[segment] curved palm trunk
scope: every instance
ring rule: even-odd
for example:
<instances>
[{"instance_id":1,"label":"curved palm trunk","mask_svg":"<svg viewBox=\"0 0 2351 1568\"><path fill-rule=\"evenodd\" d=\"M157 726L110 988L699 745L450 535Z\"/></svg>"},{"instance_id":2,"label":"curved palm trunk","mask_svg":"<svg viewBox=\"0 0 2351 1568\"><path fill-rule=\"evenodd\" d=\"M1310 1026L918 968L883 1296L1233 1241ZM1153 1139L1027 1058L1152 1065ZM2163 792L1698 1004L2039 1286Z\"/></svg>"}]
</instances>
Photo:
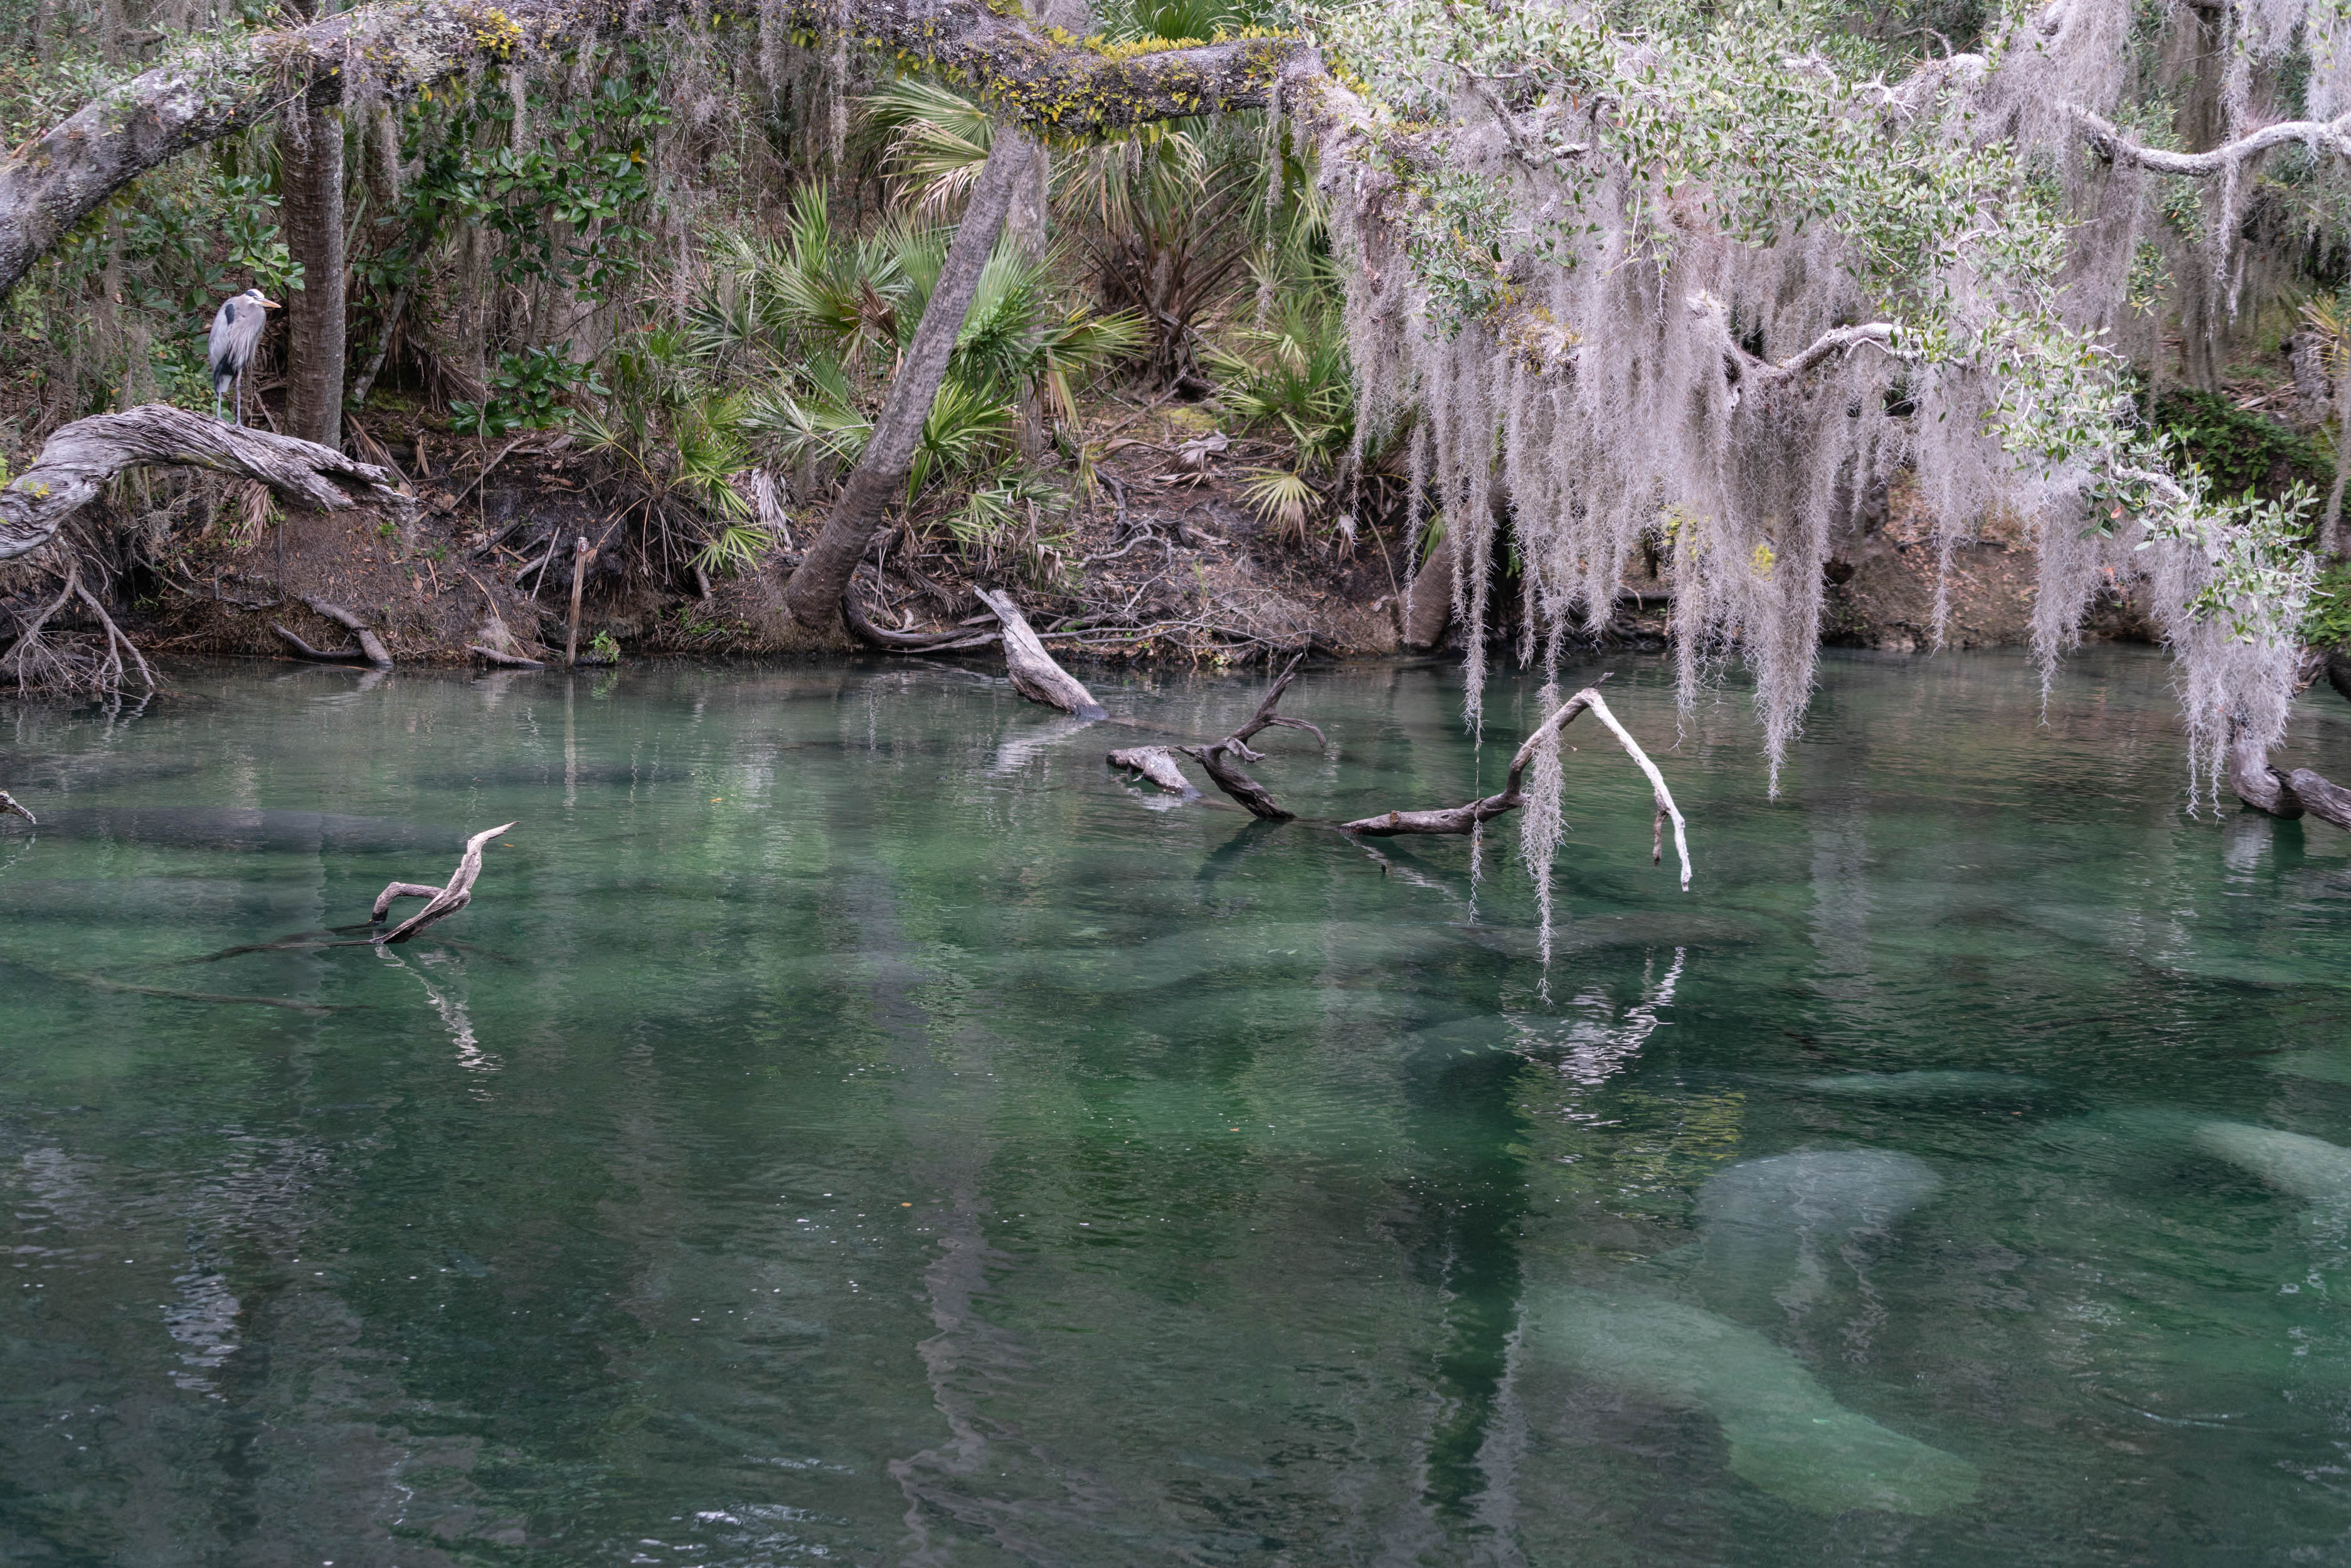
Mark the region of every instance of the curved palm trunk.
<instances>
[{"instance_id":1,"label":"curved palm trunk","mask_svg":"<svg viewBox=\"0 0 2351 1568\"><path fill-rule=\"evenodd\" d=\"M1036 153L1034 141L1012 126L998 126L987 161L877 423L823 529L787 586L784 599L794 621L810 633L833 640L845 640L840 602L891 501L904 492L923 429L1016 191Z\"/></svg>"}]
</instances>

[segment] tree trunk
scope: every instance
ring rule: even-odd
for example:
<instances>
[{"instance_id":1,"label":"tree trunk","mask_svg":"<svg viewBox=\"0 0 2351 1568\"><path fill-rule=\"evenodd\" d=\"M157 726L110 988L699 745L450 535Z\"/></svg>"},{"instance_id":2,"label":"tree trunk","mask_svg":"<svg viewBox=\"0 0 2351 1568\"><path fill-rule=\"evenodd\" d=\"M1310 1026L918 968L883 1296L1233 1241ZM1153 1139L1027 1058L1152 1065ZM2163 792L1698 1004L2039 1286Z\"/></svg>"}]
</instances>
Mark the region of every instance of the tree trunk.
<instances>
[{"instance_id":1,"label":"tree trunk","mask_svg":"<svg viewBox=\"0 0 2351 1568\"><path fill-rule=\"evenodd\" d=\"M288 299L287 434L329 448L340 448L345 368L344 142L341 112L330 108L298 108L288 111L302 121L280 138L286 233L290 254L303 267L303 284Z\"/></svg>"},{"instance_id":2,"label":"tree trunk","mask_svg":"<svg viewBox=\"0 0 2351 1568\"><path fill-rule=\"evenodd\" d=\"M1013 126L1001 124L909 349L890 389L885 406L827 523L785 589L786 605L801 628L831 641L843 638L841 603L844 592L890 503L903 494L922 432L1017 188L1034 154L1034 141Z\"/></svg>"},{"instance_id":3,"label":"tree trunk","mask_svg":"<svg viewBox=\"0 0 2351 1568\"><path fill-rule=\"evenodd\" d=\"M1432 548L1407 589L1404 640L1409 647L1423 651L1436 647L1443 640L1451 618L1454 581L1453 532L1449 526Z\"/></svg>"}]
</instances>

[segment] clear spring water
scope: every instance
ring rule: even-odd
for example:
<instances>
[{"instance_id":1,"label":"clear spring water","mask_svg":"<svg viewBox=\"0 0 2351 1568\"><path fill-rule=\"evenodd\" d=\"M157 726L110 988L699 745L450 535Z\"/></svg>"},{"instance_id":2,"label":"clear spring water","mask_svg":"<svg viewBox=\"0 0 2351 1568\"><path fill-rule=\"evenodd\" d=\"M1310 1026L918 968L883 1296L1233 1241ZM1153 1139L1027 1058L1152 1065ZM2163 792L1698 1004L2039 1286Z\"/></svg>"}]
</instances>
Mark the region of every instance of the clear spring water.
<instances>
[{"instance_id":1,"label":"clear spring water","mask_svg":"<svg viewBox=\"0 0 2351 1568\"><path fill-rule=\"evenodd\" d=\"M2189 818L2164 665L2147 653L2097 652L2068 666L2041 722L2033 674L2012 657L1834 658L1778 803L1736 694L1676 726L1659 670L1627 661L1608 689L1691 816L1696 886L1650 866L1644 790L1596 727L1574 727L1561 937L1546 986L1512 832L1497 834L1474 899L1464 841L1392 842L1384 862L1331 831L1154 799L1101 764L1134 730L1074 727L974 674L936 667L650 668L566 680L204 666L135 720L29 708L10 716L0 779L45 819L0 826L0 1560L108 1564L771 1563L2277 1563L2351 1561L2351 841L2323 826ZM1479 788L1448 671L1364 667L1301 677L1289 704L1334 741L1276 733L1259 777L1311 816L1459 802ZM320 946L390 879L441 881L466 832L513 818L468 910L405 950ZM1115 716L1207 737L1250 708L1254 679L1097 680ZM2351 775L2351 709L2323 689L2297 715L2296 756ZM1489 703L1483 787L1493 788L1531 696L1506 682Z\"/></svg>"}]
</instances>

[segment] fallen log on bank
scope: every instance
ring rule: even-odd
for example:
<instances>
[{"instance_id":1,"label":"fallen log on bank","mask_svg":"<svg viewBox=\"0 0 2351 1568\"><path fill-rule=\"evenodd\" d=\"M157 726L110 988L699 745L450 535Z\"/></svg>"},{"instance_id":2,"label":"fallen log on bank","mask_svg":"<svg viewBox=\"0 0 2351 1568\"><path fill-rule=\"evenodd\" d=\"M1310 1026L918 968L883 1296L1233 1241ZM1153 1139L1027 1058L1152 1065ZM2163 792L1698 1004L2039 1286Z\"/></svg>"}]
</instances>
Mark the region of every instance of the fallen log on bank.
<instances>
[{"instance_id":1,"label":"fallen log on bank","mask_svg":"<svg viewBox=\"0 0 2351 1568\"><path fill-rule=\"evenodd\" d=\"M441 887L396 882L388 884L374 902L369 924L381 925L394 902L404 897L422 897L429 900L424 908L395 928L374 938L376 944L389 946L405 942L428 926L465 908L470 902L474 884L481 871L486 843L517 825L511 821L477 833L468 840L459 864L446 884Z\"/></svg>"},{"instance_id":2,"label":"fallen log on bank","mask_svg":"<svg viewBox=\"0 0 2351 1568\"><path fill-rule=\"evenodd\" d=\"M508 668L541 670L548 668L546 662L520 655L499 652L479 643L469 643L466 650L479 659L495 666Z\"/></svg>"},{"instance_id":3,"label":"fallen log on bank","mask_svg":"<svg viewBox=\"0 0 2351 1568\"><path fill-rule=\"evenodd\" d=\"M151 404L72 422L51 434L30 467L0 492L0 561L21 556L48 542L67 518L97 497L108 483L131 469L156 466L198 467L260 482L298 506L321 512L341 511L370 503L403 520L415 506L387 471L306 441L238 426L167 405Z\"/></svg>"},{"instance_id":4,"label":"fallen log on bank","mask_svg":"<svg viewBox=\"0 0 2351 1568\"><path fill-rule=\"evenodd\" d=\"M842 594L842 618L853 635L871 645L886 651L906 653L958 651L987 646L998 641L1002 633L993 631L976 632L965 627L940 632L909 632L881 628L871 620L859 601L852 588Z\"/></svg>"},{"instance_id":5,"label":"fallen log on bank","mask_svg":"<svg viewBox=\"0 0 2351 1568\"><path fill-rule=\"evenodd\" d=\"M1366 836L1469 834L1483 823L1527 803L1521 789L1522 776L1545 739L1555 736L1583 711L1591 711L1617 738L1651 783L1656 810L1653 825L1653 863L1661 863L1664 826L1670 820L1680 865L1681 887L1687 890L1691 874L1684 820L1656 767L1611 712L1596 689L1588 687L1575 693L1530 735L1513 758L1502 791L1451 809L1407 811L1395 810L1339 824L1342 831Z\"/></svg>"},{"instance_id":6,"label":"fallen log on bank","mask_svg":"<svg viewBox=\"0 0 2351 1568\"><path fill-rule=\"evenodd\" d=\"M1108 713L1083 685L1065 672L1052 658L1009 594L1000 590L977 589L977 596L1000 622L1008 672L1014 688L1030 700L1061 709L1083 719L1100 719Z\"/></svg>"}]
</instances>

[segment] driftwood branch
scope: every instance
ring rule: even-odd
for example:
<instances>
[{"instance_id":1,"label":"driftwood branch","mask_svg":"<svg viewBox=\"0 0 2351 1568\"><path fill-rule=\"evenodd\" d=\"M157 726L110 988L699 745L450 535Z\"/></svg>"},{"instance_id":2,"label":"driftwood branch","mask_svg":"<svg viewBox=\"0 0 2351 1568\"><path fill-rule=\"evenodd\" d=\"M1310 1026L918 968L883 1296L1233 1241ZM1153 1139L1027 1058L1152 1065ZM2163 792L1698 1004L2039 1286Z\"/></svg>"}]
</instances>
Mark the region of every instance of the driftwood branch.
<instances>
[{"instance_id":1,"label":"driftwood branch","mask_svg":"<svg viewBox=\"0 0 2351 1568\"><path fill-rule=\"evenodd\" d=\"M939 632L907 632L881 628L871 621L852 589L841 596L844 622L856 637L872 646L891 652L946 652L982 647L998 642L1001 633L959 628Z\"/></svg>"},{"instance_id":2,"label":"driftwood branch","mask_svg":"<svg viewBox=\"0 0 2351 1568\"><path fill-rule=\"evenodd\" d=\"M1061 709L1083 719L1104 717L1106 712L1086 687L1056 664L1008 592L983 588L977 591L979 598L1000 622L1008 671L1014 688L1029 699Z\"/></svg>"},{"instance_id":3,"label":"driftwood branch","mask_svg":"<svg viewBox=\"0 0 2351 1568\"><path fill-rule=\"evenodd\" d=\"M393 903L401 898L420 897L429 900L424 908L393 929L374 939L382 946L404 943L428 926L465 908L470 902L474 884L482 869L484 849L487 842L517 824L512 821L477 833L467 841L461 861L445 886L435 888L428 885L397 882L388 884L378 896L371 910L370 924L381 925Z\"/></svg>"},{"instance_id":4,"label":"driftwood branch","mask_svg":"<svg viewBox=\"0 0 2351 1568\"><path fill-rule=\"evenodd\" d=\"M146 466L193 466L258 481L301 507L329 513L369 503L404 518L415 505L387 471L312 443L222 423L208 416L164 405L151 404L66 424L50 436L31 467L0 492L0 560L20 556L47 543L68 517L97 497L106 485L125 471ZM0 209L0 234L9 220Z\"/></svg>"},{"instance_id":5,"label":"driftwood branch","mask_svg":"<svg viewBox=\"0 0 2351 1568\"><path fill-rule=\"evenodd\" d=\"M0 814L12 814L22 817L29 824L37 827L37 820L33 813L5 791L0 789Z\"/></svg>"},{"instance_id":6,"label":"driftwood branch","mask_svg":"<svg viewBox=\"0 0 2351 1568\"><path fill-rule=\"evenodd\" d=\"M1664 826L1670 820L1681 871L1681 886L1687 891L1691 874L1684 820L1658 769L1607 706L1596 689L1587 687L1574 694L1530 735L1513 758L1502 791L1452 809L1412 811L1395 810L1340 824L1343 831L1369 836L1419 834L1468 834L1484 822L1525 804L1521 778L1545 738L1555 736L1583 712L1591 711L1614 736L1646 777L1652 788L1656 812L1653 827L1653 863L1661 862Z\"/></svg>"},{"instance_id":7,"label":"driftwood branch","mask_svg":"<svg viewBox=\"0 0 2351 1568\"><path fill-rule=\"evenodd\" d=\"M544 669L548 667L546 662L495 650L481 644L468 644L468 651L483 661L498 667L523 669Z\"/></svg>"}]
</instances>

